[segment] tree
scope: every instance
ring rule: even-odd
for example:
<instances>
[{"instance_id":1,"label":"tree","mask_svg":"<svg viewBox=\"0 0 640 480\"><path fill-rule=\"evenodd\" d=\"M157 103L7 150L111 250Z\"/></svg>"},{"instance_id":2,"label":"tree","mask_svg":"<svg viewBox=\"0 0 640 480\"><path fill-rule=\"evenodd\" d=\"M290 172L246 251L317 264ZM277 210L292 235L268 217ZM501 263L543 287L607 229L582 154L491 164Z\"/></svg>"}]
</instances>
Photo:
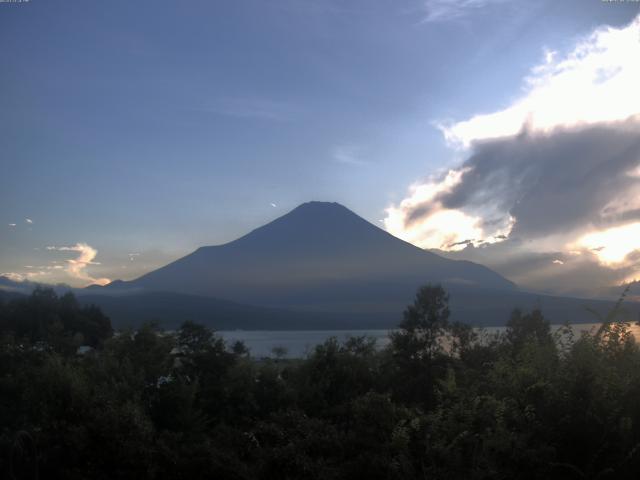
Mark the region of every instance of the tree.
<instances>
[{"instance_id":1,"label":"tree","mask_svg":"<svg viewBox=\"0 0 640 480\"><path fill-rule=\"evenodd\" d=\"M111 337L113 333L109 318L103 314L99 308L93 305L87 305L81 306L73 294L69 292L59 297L52 288L36 287L30 296L22 298L16 298L3 307L0 316L0 334L10 334L23 342L40 343L47 348L51 348L67 355L73 355L79 346L84 344L96 347L102 345L104 341Z\"/></svg>"},{"instance_id":2,"label":"tree","mask_svg":"<svg viewBox=\"0 0 640 480\"><path fill-rule=\"evenodd\" d=\"M185 321L181 326L178 332L177 344L183 349L183 353L188 354L200 354L209 350L212 346L214 339L214 333L208 328L203 325L190 321Z\"/></svg>"},{"instance_id":3,"label":"tree","mask_svg":"<svg viewBox=\"0 0 640 480\"><path fill-rule=\"evenodd\" d=\"M440 285L427 285L420 288L417 293L413 304L407 307L404 313L404 318L399 327L399 331L391 333L391 340L396 354L410 361L423 361L430 362L436 354L442 351L442 346L440 340L444 334L451 327L448 320L450 313L448 304L449 296Z\"/></svg>"},{"instance_id":4,"label":"tree","mask_svg":"<svg viewBox=\"0 0 640 480\"><path fill-rule=\"evenodd\" d=\"M239 357L247 357L250 355L250 351L248 347L246 346L245 342L241 340L236 340L231 346L231 350L233 354Z\"/></svg>"},{"instance_id":5,"label":"tree","mask_svg":"<svg viewBox=\"0 0 640 480\"><path fill-rule=\"evenodd\" d=\"M288 349L286 347L279 345L272 347L271 352L276 359L276 361L279 361L286 357L288 353Z\"/></svg>"},{"instance_id":6,"label":"tree","mask_svg":"<svg viewBox=\"0 0 640 480\"><path fill-rule=\"evenodd\" d=\"M399 330L390 334L392 355L400 372L396 379L401 383L398 389L405 390L406 399L430 404L433 396L433 371L435 358L443 352L442 338L451 326L448 320L450 313L448 302L450 297L441 286L428 284L420 288L417 293L413 304L408 306L404 313L404 318L399 326Z\"/></svg>"},{"instance_id":7,"label":"tree","mask_svg":"<svg viewBox=\"0 0 640 480\"><path fill-rule=\"evenodd\" d=\"M520 350L527 342L533 342L539 345L548 344L552 342L551 332L549 323L544 317L542 313L539 309L534 309L532 312L523 314L520 310L514 310L507 324L506 335L506 339L516 351Z\"/></svg>"}]
</instances>

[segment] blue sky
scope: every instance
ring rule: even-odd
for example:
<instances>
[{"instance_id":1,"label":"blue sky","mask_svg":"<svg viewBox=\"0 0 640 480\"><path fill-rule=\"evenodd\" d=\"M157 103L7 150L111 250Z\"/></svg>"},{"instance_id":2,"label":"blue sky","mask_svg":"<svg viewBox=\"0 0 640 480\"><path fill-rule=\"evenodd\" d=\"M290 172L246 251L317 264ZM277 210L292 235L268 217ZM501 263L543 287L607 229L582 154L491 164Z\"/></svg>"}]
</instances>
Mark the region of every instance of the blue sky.
<instances>
[{"instance_id":1,"label":"blue sky","mask_svg":"<svg viewBox=\"0 0 640 480\"><path fill-rule=\"evenodd\" d=\"M601 25L624 26L638 14L638 4L579 0L527 2L494 0L430 1L152 1L31 1L17 4L0 4L0 160L0 271L81 285L89 278L132 278L202 246L227 242L309 200L337 200L379 226L390 205L397 205L406 197L409 186L460 163L468 153L450 148L436 124L459 121L506 107L522 93L523 80L549 51L570 52L579 40ZM82 252L87 263L83 278L69 271L67 260Z\"/></svg>"}]
</instances>

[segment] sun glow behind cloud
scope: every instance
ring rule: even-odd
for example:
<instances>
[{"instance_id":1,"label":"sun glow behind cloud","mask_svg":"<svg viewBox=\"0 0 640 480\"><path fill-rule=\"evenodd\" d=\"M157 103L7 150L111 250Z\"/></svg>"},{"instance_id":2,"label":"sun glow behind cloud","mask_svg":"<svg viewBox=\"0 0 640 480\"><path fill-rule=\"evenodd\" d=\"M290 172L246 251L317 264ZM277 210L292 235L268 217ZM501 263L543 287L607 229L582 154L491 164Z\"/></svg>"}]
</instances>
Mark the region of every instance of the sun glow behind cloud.
<instances>
[{"instance_id":1,"label":"sun glow behind cloud","mask_svg":"<svg viewBox=\"0 0 640 480\"><path fill-rule=\"evenodd\" d=\"M428 220L420 223L420 228L408 230L404 228L402 211L398 209L389 209L387 217L384 221L385 227L390 233L411 243L419 245L425 248L440 248L445 245L451 250L461 250L466 246L466 242L482 236L482 230L478 227L479 219L469 216L458 210L441 210L430 216Z\"/></svg>"},{"instance_id":2,"label":"sun glow behind cloud","mask_svg":"<svg viewBox=\"0 0 640 480\"><path fill-rule=\"evenodd\" d=\"M640 96L637 89L640 81L640 15L629 26L619 29L610 27L599 29L581 43L565 58L558 61L556 52L546 52L544 63L533 68L530 75L525 81L525 94L507 108L493 113L474 116L470 119L447 126L440 126L448 142L466 147L479 140L515 135L526 125L530 130L547 131L558 126L566 127L625 119L640 113Z\"/></svg>"},{"instance_id":3,"label":"sun glow behind cloud","mask_svg":"<svg viewBox=\"0 0 640 480\"><path fill-rule=\"evenodd\" d=\"M580 247L588 249L594 252L602 264L609 265L624 263L628 255L640 248L640 222L629 224L600 231L589 233L580 238L577 244Z\"/></svg>"},{"instance_id":4,"label":"sun glow behind cloud","mask_svg":"<svg viewBox=\"0 0 640 480\"><path fill-rule=\"evenodd\" d=\"M509 233L509 228L505 231L495 232L493 237L488 237L481 226L482 218L467 214L459 210L443 208L437 199L438 195L448 192L459 183L466 170L450 170L441 181L432 181L411 187L412 194L401 202L399 206L389 207L386 211L387 215L383 222L387 231L400 238L424 248L444 248L448 250L461 250L469 244L475 244L479 241L492 243L500 237ZM406 228L408 221L406 212L413 210L421 205L429 205L434 211L426 220L416 221L413 228Z\"/></svg>"}]
</instances>

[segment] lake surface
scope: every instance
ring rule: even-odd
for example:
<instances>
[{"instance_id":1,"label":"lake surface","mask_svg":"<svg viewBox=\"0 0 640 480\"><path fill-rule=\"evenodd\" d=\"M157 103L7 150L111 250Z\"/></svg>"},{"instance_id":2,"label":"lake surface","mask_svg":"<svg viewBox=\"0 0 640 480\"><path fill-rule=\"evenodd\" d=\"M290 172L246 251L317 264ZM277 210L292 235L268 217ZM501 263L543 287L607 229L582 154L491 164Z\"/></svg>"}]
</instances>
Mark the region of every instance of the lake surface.
<instances>
[{"instance_id":1,"label":"lake surface","mask_svg":"<svg viewBox=\"0 0 640 480\"><path fill-rule=\"evenodd\" d=\"M311 352L314 347L331 337L336 337L339 341L343 341L350 337L366 336L375 338L377 347L383 349L389 342L388 334L392 330L338 330L300 331L248 331L237 330L233 331L221 331L215 332L224 338L229 343L239 340L243 341L250 350L252 356L256 358L273 357L273 348L282 347L286 350L285 358L300 358ZM585 332L598 329L599 323L571 325L576 337ZM504 332L507 327L487 327L477 330L488 335ZM636 338L640 340L640 326L631 323L631 330ZM552 324L553 333L562 326Z\"/></svg>"}]
</instances>

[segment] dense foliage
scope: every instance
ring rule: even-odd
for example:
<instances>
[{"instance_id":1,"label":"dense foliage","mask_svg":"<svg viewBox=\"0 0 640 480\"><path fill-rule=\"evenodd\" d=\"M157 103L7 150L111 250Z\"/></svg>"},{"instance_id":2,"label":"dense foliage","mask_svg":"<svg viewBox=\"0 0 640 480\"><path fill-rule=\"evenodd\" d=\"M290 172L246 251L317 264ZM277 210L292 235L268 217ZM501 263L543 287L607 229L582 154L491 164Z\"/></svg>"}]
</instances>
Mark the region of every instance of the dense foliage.
<instances>
[{"instance_id":1,"label":"dense foliage","mask_svg":"<svg viewBox=\"0 0 640 480\"><path fill-rule=\"evenodd\" d=\"M229 345L205 327L187 321L171 336L151 325L113 335L108 320L95 308L80 308L71 295L59 298L50 290L37 290L28 298L0 305L0 477L21 479L210 478L230 479L593 478L638 478L640 464L640 352L626 322L606 318L600 330L574 338L569 328L553 333L541 312L514 312L503 335L484 335L449 321L448 298L440 287L422 287L387 348L379 350L371 338L352 338L342 344L333 338L318 346L303 360L252 359L242 344Z\"/></svg>"}]
</instances>

